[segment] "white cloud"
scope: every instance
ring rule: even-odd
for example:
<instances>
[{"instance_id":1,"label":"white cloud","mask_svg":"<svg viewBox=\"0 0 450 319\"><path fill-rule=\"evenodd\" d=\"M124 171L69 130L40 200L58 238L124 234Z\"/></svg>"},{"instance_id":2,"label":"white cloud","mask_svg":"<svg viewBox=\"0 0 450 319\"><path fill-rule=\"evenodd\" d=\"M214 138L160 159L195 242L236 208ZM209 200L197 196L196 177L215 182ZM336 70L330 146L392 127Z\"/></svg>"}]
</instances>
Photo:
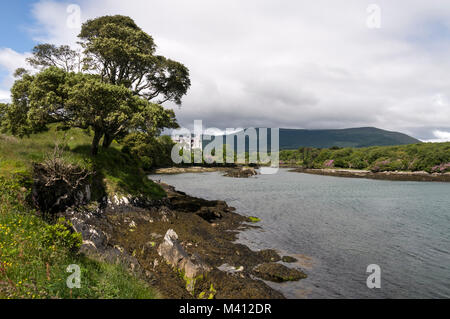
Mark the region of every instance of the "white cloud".
<instances>
[{"instance_id":1,"label":"white cloud","mask_svg":"<svg viewBox=\"0 0 450 319\"><path fill-rule=\"evenodd\" d=\"M9 72L12 73L18 68L20 67L24 67L27 65L25 59L31 55L28 53L21 54L9 48L2 48L4 49L0 49L0 65Z\"/></svg>"},{"instance_id":2,"label":"white cloud","mask_svg":"<svg viewBox=\"0 0 450 319\"><path fill-rule=\"evenodd\" d=\"M435 130L433 133L435 137L436 138L432 139L424 140L424 142L432 142L437 143L446 142L450 142L450 132L446 131Z\"/></svg>"},{"instance_id":3,"label":"white cloud","mask_svg":"<svg viewBox=\"0 0 450 319\"><path fill-rule=\"evenodd\" d=\"M8 103L10 100L10 92L5 90L0 90L0 103Z\"/></svg>"},{"instance_id":4,"label":"white cloud","mask_svg":"<svg viewBox=\"0 0 450 319\"><path fill-rule=\"evenodd\" d=\"M32 13L37 21L36 25L31 30L34 40L40 43L52 43L58 45L68 44L69 45L75 46L77 41L77 36L80 32L81 26L77 27L73 26L71 17L74 13L70 9L71 3L62 3L44 0L34 4L32 8ZM82 18L82 10L81 12L81 20Z\"/></svg>"},{"instance_id":5,"label":"white cloud","mask_svg":"<svg viewBox=\"0 0 450 319\"><path fill-rule=\"evenodd\" d=\"M10 98L9 88L11 87L14 81L13 75L16 69L23 67L27 67L26 58L31 55L28 53L19 53L9 48L0 49L0 70L5 70L8 74L3 80L0 84L0 101L5 102L9 102Z\"/></svg>"}]
</instances>

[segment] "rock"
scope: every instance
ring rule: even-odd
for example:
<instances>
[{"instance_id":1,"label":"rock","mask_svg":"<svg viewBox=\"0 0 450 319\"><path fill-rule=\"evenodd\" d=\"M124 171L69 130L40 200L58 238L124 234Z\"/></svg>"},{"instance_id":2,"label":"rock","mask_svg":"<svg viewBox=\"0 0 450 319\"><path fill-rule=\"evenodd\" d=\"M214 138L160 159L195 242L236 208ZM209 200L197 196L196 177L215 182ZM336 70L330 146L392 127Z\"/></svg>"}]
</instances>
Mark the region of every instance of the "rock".
<instances>
[{"instance_id":1,"label":"rock","mask_svg":"<svg viewBox=\"0 0 450 319\"><path fill-rule=\"evenodd\" d=\"M257 253L263 258L265 262L277 262L281 260L281 258L277 252L275 250L271 249L266 249L268 250L262 250Z\"/></svg>"},{"instance_id":2,"label":"rock","mask_svg":"<svg viewBox=\"0 0 450 319\"><path fill-rule=\"evenodd\" d=\"M174 213L171 211L166 207L162 207L159 211L159 213L161 217L161 221L164 222L170 222L169 217L175 217Z\"/></svg>"},{"instance_id":3,"label":"rock","mask_svg":"<svg viewBox=\"0 0 450 319\"><path fill-rule=\"evenodd\" d=\"M76 232L81 233L83 240L83 245L91 246L96 249L103 250L106 246L107 241L107 237L102 231L98 229L94 226L87 223L75 217L70 219L71 224L72 222L73 227Z\"/></svg>"},{"instance_id":4,"label":"rock","mask_svg":"<svg viewBox=\"0 0 450 319\"><path fill-rule=\"evenodd\" d=\"M201 207L201 208L196 214L208 222L211 222L217 219L223 218L221 212L217 209L213 207Z\"/></svg>"},{"instance_id":5,"label":"rock","mask_svg":"<svg viewBox=\"0 0 450 319\"><path fill-rule=\"evenodd\" d=\"M257 175L258 173L254 168L250 167L244 167L240 168L235 168L227 170L224 176L239 178L246 178Z\"/></svg>"},{"instance_id":6,"label":"rock","mask_svg":"<svg viewBox=\"0 0 450 319\"><path fill-rule=\"evenodd\" d=\"M238 273L243 271L244 269L244 267L242 266L237 267L229 265L229 264L226 263L222 265L217 268L221 271L223 271L232 274Z\"/></svg>"},{"instance_id":7,"label":"rock","mask_svg":"<svg viewBox=\"0 0 450 319\"><path fill-rule=\"evenodd\" d=\"M191 173L212 172L224 169L220 167L208 167L196 166L192 166L190 167L175 167L163 168L159 168L154 171L155 174L172 174ZM156 181L154 182L158 182L160 181Z\"/></svg>"},{"instance_id":8,"label":"rock","mask_svg":"<svg viewBox=\"0 0 450 319\"><path fill-rule=\"evenodd\" d=\"M154 239L157 239L162 237L163 236L157 233L153 232L151 234L150 232L150 237Z\"/></svg>"},{"instance_id":9,"label":"rock","mask_svg":"<svg viewBox=\"0 0 450 319\"><path fill-rule=\"evenodd\" d=\"M288 263L292 263L297 262L297 259L293 257L289 256L283 256L281 260L284 262Z\"/></svg>"},{"instance_id":10,"label":"rock","mask_svg":"<svg viewBox=\"0 0 450 319\"><path fill-rule=\"evenodd\" d=\"M296 281L303 279L307 277L302 271L296 269L292 269L285 266L281 264L275 263L265 263L260 265L259 265L253 269L253 274L262 279L275 282Z\"/></svg>"},{"instance_id":11,"label":"rock","mask_svg":"<svg viewBox=\"0 0 450 319\"><path fill-rule=\"evenodd\" d=\"M163 242L157 247L158 254L164 258L166 262L176 268L177 270L182 272L188 283L187 287L188 291L192 290L196 278L204 275L212 269L201 261L198 256L190 256L183 248L178 240L178 236L174 230L170 229L166 233Z\"/></svg>"}]
</instances>

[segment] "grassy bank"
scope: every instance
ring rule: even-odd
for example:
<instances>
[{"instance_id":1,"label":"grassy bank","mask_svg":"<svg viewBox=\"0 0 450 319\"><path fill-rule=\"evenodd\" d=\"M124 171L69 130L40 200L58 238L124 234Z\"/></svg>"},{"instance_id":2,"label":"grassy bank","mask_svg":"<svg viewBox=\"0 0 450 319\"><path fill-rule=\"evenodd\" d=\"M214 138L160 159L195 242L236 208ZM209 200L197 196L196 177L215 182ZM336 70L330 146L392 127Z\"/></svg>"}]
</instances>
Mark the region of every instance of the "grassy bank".
<instances>
[{"instance_id":1,"label":"grassy bank","mask_svg":"<svg viewBox=\"0 0 450 319\"><path fill-rule=\"evenodd\" d=\"M289 164L301 166L305 168L338 168L361 169L369 170L373 172L390 171L425 171L429 173L441 173L450 172L450 143L423 143L397 146L385 146L362 148L332 148L328 149L306 148L300 148L296 150L284 150L280 152L280 162L284 164Z\"/></svg>"},{"instance_id":2,"label":"grassy bank","mask_svg":"<svg viewBox=\"0 0 450 319\"><path fill-rule=\"evenodd\" d=\"M93 178L93 197L99 197L106 193L143 194L154 199L164 198L165 193L159 186L148 180L139 162L122 152L117 143L107 150L102 150L96 158L90 157L89 148L90 137L82 130L74 129L65 132L59 131L53 126L47 132L20 139L7 135L0 135L0 298L154 298L159 295L145 282L130 274L121 266L95 261L76 252L81 243L81 236L70 231L70 224L63 220L55 221L47 221L37 215L35 210L31 208L28 200L31 189L32 164L41 162L54 151L57 142L63 150L64 160L96 172ZM68 265L77 264L81 270L81 288L68 289L66 279L72 274L66 271Z\"/></svg>"},{"instance_id":3,"label":"grassy bank","mask_svg":"<svg viewBox=\"0 0 450 319\"><path fill-rule=\"evenodd\" d=\"M121 266L98 262L76 253L76 249L81 243L81 237L77 233L72 233L66 224L61 220L57 223L51 224L36 216L34 211L29 208L25 200L28 192L20 185L0 177L0 298L154 298L158 294L144 282L130 274ZM66 270L68 265L77 264L81 271L81 287L72 289L67 288L66 280L70 274Z\"/></svg>"},{"instance_id":4,"label":"grassy bank","mask_svg":"<svg viewBox=\"0 0 450 319\"><path fill-rule=\"evenodd\" d=\"M10 177L16 175L30 175L33 162L41 162L54 152L55 143L59 145L63 152L64 159L69 162L94 171L98 188L93 191L100 192L104 190L110 192L137 195L143 194L154 199L159 199L165 196L164 191L157 185L148 179L138 160L121 151L121 146L115 142L109 149L101 149L98 155L93 158L90 154L90 143L93 137L84 131L76 128L68 131L59 131L56 126L50 126L49 131L21 139L7 135L0 135L0 176Z\"/></svg>"}]
</instances>

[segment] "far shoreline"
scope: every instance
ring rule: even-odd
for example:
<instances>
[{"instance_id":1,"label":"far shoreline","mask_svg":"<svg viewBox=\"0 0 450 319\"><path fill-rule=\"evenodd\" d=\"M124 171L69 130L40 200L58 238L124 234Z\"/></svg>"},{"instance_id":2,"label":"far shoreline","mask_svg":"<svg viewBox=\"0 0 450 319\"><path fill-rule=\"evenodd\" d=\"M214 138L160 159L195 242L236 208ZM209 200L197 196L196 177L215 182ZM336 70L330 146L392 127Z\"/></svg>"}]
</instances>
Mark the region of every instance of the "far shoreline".
<instances>
[{"instance_id":1,"label":"far shoreline","mask_svg":"<svg viewBox=\"0 0 450 319\"><path fill-rule=\"evenodd\" d=\"M353 178L361 178L381 180L400 181L436 182L450 182L450 173L445 173L441 174L437 173L428 173L424 171L389 171L373 172L368 170L338 169L340 168L330 169L316 169L296 167L289 167L285 166L282 168L292 168L288 171L293 172L302 173L318 175Z\"/></svg>"},{"instance_id":2,"label":"far shoreline","mask_svg":"<svg viewBox=\"0 0 450 319\"><path fill-rule=\"evenodd\" d=\"M353 178L361 178L381 180L402 181L435 182L450 182L450 172L446 173L430 173L423 171L389 171L373 172L369 170L334 168L320 169L304 168L293 165L281 164L279 168L285 168L292 172L329 176ZM154 169L150 174L160 175L167 174L200 173L213 172L225 172L230 169L229 167L219 166L173 166L171 167Z\"/></svg>"}]
</instances>

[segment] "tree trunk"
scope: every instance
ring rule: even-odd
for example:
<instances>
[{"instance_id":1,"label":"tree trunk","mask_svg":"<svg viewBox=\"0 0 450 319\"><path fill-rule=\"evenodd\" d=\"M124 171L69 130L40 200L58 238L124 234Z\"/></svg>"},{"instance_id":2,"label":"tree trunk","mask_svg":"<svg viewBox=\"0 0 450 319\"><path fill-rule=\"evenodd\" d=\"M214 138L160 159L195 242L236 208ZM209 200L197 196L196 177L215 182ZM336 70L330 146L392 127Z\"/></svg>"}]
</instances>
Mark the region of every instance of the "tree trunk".
<instances>
[{"instance_id":1,"label":"tree trunk","mask_svg":"<svg viewBox=\"0 0 450 319\"><path fill-rule=\"evenodd\" d=\"M98 154L99 147L99 143L102 136L102 133L99 131L95 131L94 136L92 143L91 150L91 154L95 156L96 155Z\"/></svg>"},{"instance_id":2,"label":"tree trunk","mask_svg":"<svg viewBox=\"0 0 450 319\"><path fill-rule=\"evenodd\" d=\"M107 147L108 149L111 144L112 144L113 138L110 134L106 133L105 133L102 146L106 149Z\"/></svg>"}]
</instances>

